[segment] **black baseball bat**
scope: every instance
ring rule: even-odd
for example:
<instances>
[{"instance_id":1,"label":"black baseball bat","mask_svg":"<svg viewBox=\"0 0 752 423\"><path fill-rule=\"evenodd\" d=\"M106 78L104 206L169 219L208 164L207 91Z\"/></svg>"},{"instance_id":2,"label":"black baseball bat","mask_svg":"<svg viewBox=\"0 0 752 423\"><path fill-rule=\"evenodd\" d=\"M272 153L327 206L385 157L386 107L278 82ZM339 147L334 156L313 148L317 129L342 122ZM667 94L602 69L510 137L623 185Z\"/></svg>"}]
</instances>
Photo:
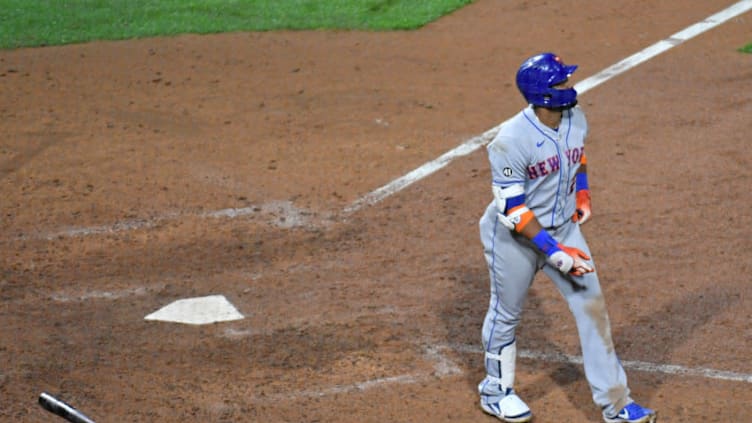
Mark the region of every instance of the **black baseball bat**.
<instances>
[{"instance_id":1,"label":"black baseball bat","mask_svg":"<svg viewBox=\"0 0 752 423\"><path fill-rule=\"evenodd\" d=\"M42 408L50 412L59 416L72 423L94 423L94 421L72 406L48 393L44 392L40 394L38 401Z\"/></svg>"}]
</instances>

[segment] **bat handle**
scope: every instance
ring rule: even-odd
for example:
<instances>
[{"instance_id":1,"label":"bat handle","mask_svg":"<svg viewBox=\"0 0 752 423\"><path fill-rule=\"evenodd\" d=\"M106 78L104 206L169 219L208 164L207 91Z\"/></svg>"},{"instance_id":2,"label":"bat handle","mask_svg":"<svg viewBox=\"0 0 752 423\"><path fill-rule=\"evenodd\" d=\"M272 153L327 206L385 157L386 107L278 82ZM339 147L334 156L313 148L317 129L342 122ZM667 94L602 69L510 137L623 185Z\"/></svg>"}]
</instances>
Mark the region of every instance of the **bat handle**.
<instances>
[{"instance_id":1,"label":"bat handle","mask_svg":"<svg viewBox=\"0 0 752 423\"><path fill-rule=\"evenodd\" d=\"M48 393L44 392L40 394L38 401L41 407L50 412L59 416L72 423L93 423L95 422L72 406Z\"/></svg>"}]
</instances>

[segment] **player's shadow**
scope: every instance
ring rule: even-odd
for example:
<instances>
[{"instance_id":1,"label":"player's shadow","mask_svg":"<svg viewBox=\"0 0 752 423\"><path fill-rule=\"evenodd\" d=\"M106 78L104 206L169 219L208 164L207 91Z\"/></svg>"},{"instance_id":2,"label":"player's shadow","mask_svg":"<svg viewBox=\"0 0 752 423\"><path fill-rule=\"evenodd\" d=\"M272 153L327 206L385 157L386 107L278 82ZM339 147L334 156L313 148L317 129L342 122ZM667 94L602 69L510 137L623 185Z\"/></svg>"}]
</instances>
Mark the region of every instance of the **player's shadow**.
<instances>
[{"instance_id":1,"label":"player's shadow","mask_svg":"<svg viewBox=\"0 0 752 423\"><path fill-rule=\"evenodd\" d=\"M622 361L647 361L657 364L668 364L674 352L691 338L691 334L699 329L739 299L715 287L708 287L702 290L685 292L683 296L665 304L660 310L649 309L631 325L612 320L612 334L617 352ZM466 379L470 389L475 390L484 373L480 331L486 307L468 308L467 303L485 304L488 297L488 281L483 281L485 274L465 271L455 278L460 286L449 309L445 309L444 317L448 328L448 344L478 345L478 354L468 355ZM576 330L573 317L569 313L566 321L546 314L540 297L531 289L517 334L520 341L517 349L545 353L549 356L564 356L573 352L563 350L556 342L539 335L535 328L561 327L565 323L576 337ZM518 357L518 371L538 373L537 368L546 375L539 378L549 378L565 392L571 404L578 409L593 408L593 418L599 418L598 412L591 399L591 393L581 364L565 361L554 363ZM662 377L648 376L649 383L642 383L646 377L627 367L626 371L635 399L648 405L662 385ZM532 402L543 399L550 393L551 383L539 383L525 389L525 401ZM620 306L617 296L610 300L606 293L609 310ZM465 316L457 316L457 310L473 311ZM634 390L635 380L640 380L639 390ZM551 282L544 278L535 284ZM578 356L581 356L578 339Z\"/></svg>"}]
</instances>

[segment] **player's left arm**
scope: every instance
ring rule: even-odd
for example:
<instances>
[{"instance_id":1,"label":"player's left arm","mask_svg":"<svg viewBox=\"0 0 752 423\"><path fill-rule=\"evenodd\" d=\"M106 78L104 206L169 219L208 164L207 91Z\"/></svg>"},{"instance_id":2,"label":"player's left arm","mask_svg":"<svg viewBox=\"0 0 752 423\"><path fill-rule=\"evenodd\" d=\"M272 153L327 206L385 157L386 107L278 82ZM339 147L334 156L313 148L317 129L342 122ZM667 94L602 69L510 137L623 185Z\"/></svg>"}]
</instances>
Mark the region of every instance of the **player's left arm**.
<instances>
[{"instance_id":1,"label":"player's left arm","mask_svg":"<svg viewBox=\"0 0 752 423\"><path fill-rule=\"evenodd\" d=\"M584 224L591 216L591 196L589 188L587 172L587 157L583 154L578 170L575 176L575 182L576 210L572 217L572 220L580 224Z\"/></svg>"}]
</instances>

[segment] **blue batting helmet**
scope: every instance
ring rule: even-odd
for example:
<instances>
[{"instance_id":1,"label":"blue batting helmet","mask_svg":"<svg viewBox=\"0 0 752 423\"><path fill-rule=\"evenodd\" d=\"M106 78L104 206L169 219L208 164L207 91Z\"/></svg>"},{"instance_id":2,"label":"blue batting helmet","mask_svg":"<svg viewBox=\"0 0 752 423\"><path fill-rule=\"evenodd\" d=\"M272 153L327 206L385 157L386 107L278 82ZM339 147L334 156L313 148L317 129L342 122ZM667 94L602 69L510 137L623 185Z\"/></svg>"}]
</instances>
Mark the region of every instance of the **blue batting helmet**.
<instances>
[{"instance_id":1,"label":"blue batting helmet","mask_svg":"<svg viewBox=\"0 0 752 423\"><path fill-rule=\"evenodd\" d=\"M558 89L552 87L566 81L578 66L574 65L568 66L564 64L558 56L553 53L543 53L528 58L520 67L516 76L517 87L528 103L537 106L548 108L562 108L574 106L577 102L577 93L574 88Z\"/></svg>"}]
</instances>

